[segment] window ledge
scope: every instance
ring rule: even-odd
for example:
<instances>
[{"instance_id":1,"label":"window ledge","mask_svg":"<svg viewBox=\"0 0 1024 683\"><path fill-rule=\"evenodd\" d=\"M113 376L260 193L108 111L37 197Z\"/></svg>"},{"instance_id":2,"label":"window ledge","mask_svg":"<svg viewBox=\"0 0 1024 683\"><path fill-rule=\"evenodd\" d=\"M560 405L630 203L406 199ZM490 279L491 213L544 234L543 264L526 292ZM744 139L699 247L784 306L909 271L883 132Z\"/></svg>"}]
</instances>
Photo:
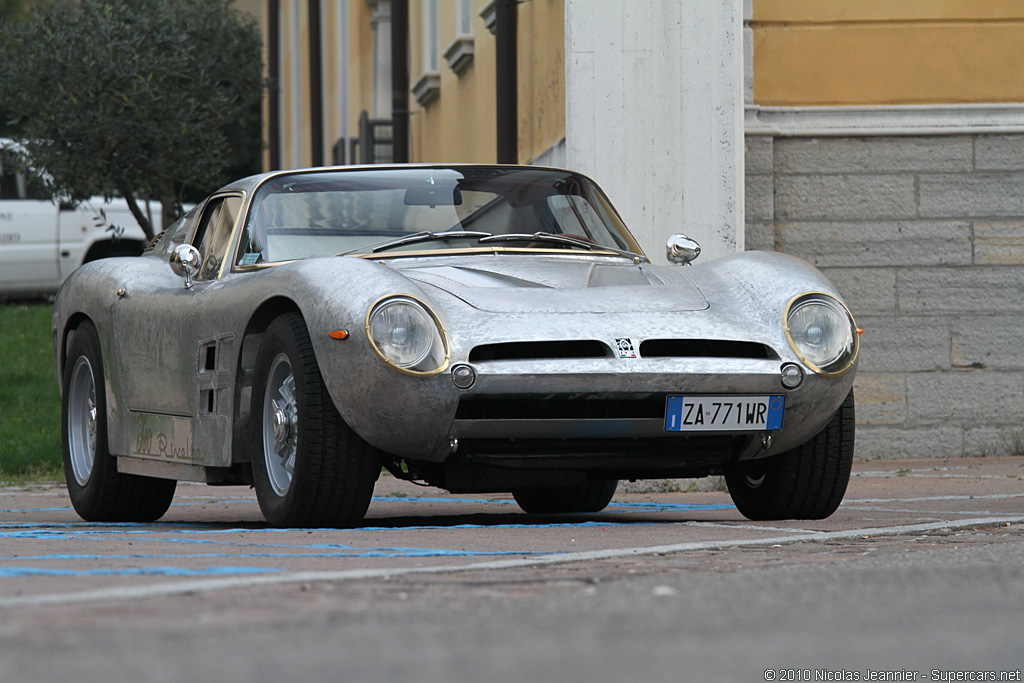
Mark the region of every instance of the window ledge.
<instances>
[{"instance_id":1,"label":"window ledge","mask_svg":"<svg viewBox=\"0 0 1024 683\"><path fill-rule=\"evenodd\" d=\"M438 99L440 92L440 75L435 72L427 72L422 75L411 88L411 92L421 106L426 107Z\"/></svg>"},{"instance_id":2,"label":"window ledge","mask_svg":"<svg viewBox=\"0 0 1024 683\"><path fill-rule=\"evenodd\" d=\"M495 33L496 13L496 0L489 0L479 12L478 14L483 20L486 28L493 34Z\"/></svg>"},{"instance_id":3,"label":"window ledge","mask_svg":"<svg viewBox=\"0 0 1024 683\"><path fill-rule=\"evenodd\" d=\"M462 76L465 71L470 67L474 60L474 40L472 36L458 36L444 52L443 55L449 66L458 76Z\"/></svg>"}]
</instances>

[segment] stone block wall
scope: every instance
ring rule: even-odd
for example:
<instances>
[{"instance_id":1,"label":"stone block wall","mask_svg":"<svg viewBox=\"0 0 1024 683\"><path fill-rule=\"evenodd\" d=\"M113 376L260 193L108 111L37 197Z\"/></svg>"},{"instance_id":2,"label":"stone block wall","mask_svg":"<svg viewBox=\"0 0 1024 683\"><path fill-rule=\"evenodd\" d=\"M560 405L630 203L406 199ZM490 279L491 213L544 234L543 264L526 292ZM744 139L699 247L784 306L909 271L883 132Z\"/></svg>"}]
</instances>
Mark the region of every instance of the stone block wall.
<instances>
[{"instance_id":1,"label":"stone block wall","mask_svg":"<svg viewBox=\"0 0 1024 683\"><path fill-rule=\"evenodd\" d=\"M864 332L857 381L857 455L863 459L1024 453L1024 135L955 135L802 137L747 134L746 143L746 249L779 250L805 258L820 268L839 288Z\"/></svg>"}]
</instances>

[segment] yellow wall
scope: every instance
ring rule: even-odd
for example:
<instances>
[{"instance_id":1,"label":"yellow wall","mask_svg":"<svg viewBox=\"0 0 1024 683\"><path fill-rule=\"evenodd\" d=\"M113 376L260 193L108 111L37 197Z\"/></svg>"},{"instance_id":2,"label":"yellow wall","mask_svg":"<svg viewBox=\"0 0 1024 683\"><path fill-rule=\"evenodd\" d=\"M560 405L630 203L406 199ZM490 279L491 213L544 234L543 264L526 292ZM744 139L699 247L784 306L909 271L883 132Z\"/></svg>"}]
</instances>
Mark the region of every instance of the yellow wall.
<instances>
[{"instance_id":1,"label":"yellow wall","mask_svg":"<svg viewBox=\"0 0 1024 683\"><path fill-rule=\"evenodd\" d=\"M347 137L359 137L358 125L360 114L365 108L373 117L373 57L374 51L372 30L370 24L372 13L368 5L362 0L349 0L349 118L350 126Z\"/></svg>"},{"instance_id":2,"label":"yellow wall","mask_svg":"<svg viewBox=\"0 0 1024 683\"><path fill-rule=\"evenodd\" d=\"M473 20L474 62L462 76L455 75L442 55L440 59L440 97L424 108L410 95L411 160L419 162L460 162L493 163L497 156L496 134L495 39L477 14L487 0L474 0ZM564 0L535 0L519 6L518 24L519 128L519 161L524 162L537 157L565 136L564 53ZM423 75L422 39L422 1L411 0L409 9L410 23L410 86ZM440 4L440 47L442 54L455 38L454 1L443 0Z\"/></svg>"},{"instance_id":3,"label":"yellow wall","mask_svg":"<svg viewBox=\"0 0 1024 683\"><path fill-rule=\"evenodd\" d=\"M474 0L473 20L474 58L472 65L460 76L454 73L443 56L439 57L441 93L437 100L423 108L410 93L410 159L415 162L468 162L481 163L494 162L496 154L494 75L495 66L494 37L486 28L478 14L485 0ZM409 4L410 34L410 87L424 74L423 66L422 1L411 0ZM440 4L440 50L442 54L455 38L454 0L442 0Z\"/></svg>"},{"instance_id":4,"label":"yellow wall","mask_svg":"<svg viewBox=\"0 0 1024 683\"><path fill-rule=\"evenodd\" d=\"M519 156L521 163L532 160L560 141L565 135L565 72L564 51L565 39L564 0L534 0L521 6L518 18L519 26L518 59L517 67L519 80Z\"/></svg>"},{"instance_id":5,"label":"yellow wall","mask_svg":"<svg viewBox=\"0 0 1024 683\"><path fill-rule=\"evenodd\" d=\"M752 22L754 50L754 103L761 105L793 106L812 105L860 105L995 102L1024 102L1024 3L1020 0L754 0Z\"/></svg>"}]
</instances>

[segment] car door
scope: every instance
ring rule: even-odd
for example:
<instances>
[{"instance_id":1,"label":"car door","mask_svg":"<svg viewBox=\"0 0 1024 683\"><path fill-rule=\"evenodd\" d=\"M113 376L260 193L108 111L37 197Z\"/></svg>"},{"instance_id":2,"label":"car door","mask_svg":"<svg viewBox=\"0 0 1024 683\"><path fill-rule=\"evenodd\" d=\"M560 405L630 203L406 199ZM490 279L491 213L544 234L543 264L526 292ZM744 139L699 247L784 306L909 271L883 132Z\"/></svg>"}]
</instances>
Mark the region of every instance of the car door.
<instances>
[{"instance_id":1,"label":"car door","mask_svg":"<svg viewBox=\"0 0 1024 683\"><path fill-rule=\"evenodd\" d=\"M210 401L210 386L204 391L200 387L205 377L218 375L217 342L199 338L196 328L196 311L208 288L218 281L241 204L238 194L212 197L200 210L190 241L201 252L202 264L193 287L186 287L183 280L174 274L168 265L151 260L145 268L125 276L124 287L126 295L115 304L114 329L128 410L132 413L130 438L133 456L179 461L189 464L205 464L223 459L222 448L210 446L209 439L196 439L195 426L200 416L220 412Z\"/></svg>"}]
</instances>

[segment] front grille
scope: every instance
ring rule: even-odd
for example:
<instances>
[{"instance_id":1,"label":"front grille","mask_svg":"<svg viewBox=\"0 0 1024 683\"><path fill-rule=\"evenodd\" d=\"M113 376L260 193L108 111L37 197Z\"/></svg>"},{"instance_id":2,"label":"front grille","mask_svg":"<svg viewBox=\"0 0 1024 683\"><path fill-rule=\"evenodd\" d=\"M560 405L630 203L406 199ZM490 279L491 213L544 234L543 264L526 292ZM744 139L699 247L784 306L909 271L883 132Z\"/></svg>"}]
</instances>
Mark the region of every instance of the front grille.
<instances>
[{"instance_id":1,"label":"front grille","mask_svg":"<svg viewBox=\"0 0 1024 683\"><path fill-rule=\"evenodd\" d=\"M737 358L763 360L776 360L780 357L773 349L766 345L754 342L726 340L686 339L652 339L641 342L639 351L641 357L649 358L662 357L699 357L722 358Z\"/></svg>"},{"instance_id":2,"label":"front grille","mask_svg":"<svg viewBox=\"0 0 1024 683\"><path fill-rule=\"evenodd\" d=\"M611 357L611 349L602 342L591 340L571 340L567 341L514 342L481 345L473 348L469 355L469 361L520 360L594 358Z\"/></svg>"},{"instance_id":3,"label":"front grille","mask_svg":"<svg viewBox=\"0 0 1024 683\"><path fill-rule=\"evenodd\" d=\"M654 395L643 398L614 399L522 398L468 398L460 401L456 415L456 420L489 420L632 419L640 418L665 419L666 395Z\"/></svg>"}]
</instances>

